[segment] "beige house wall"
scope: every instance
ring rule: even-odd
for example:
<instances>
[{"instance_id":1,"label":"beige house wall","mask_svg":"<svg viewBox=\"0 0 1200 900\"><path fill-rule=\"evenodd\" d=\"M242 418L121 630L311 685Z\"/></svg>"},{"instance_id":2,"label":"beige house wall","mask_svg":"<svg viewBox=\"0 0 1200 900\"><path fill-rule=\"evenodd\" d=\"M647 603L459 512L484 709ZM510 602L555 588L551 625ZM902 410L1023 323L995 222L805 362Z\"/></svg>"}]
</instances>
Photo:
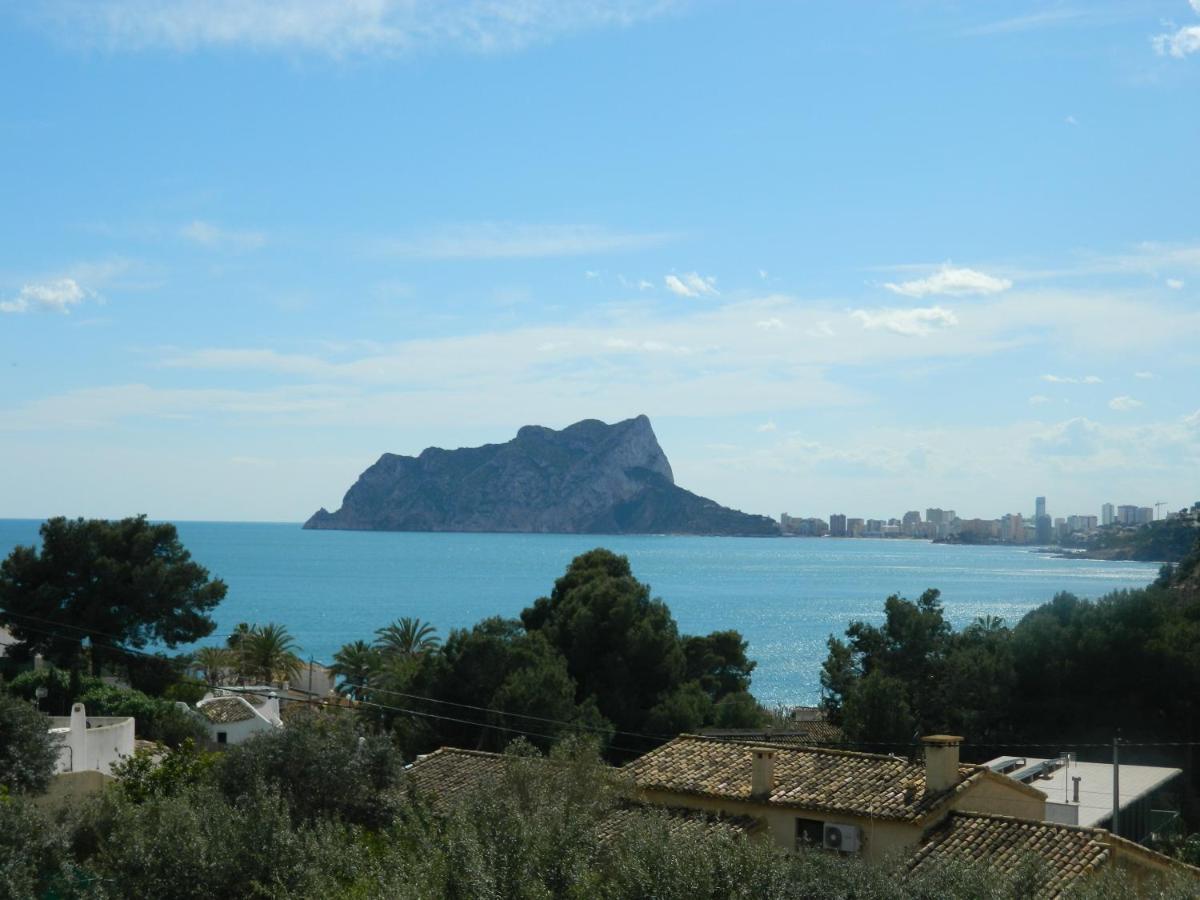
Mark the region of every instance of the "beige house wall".
<instances>
[{"instance_id":1,"label":"beige house wall","mask_svg":"<svg viewBox=\"0 0 1200 900\"><path fill-rule=\"evenodd\" d=\"M714 798L683 793L644 789L638 791L639 798L651 804L679 807L729 815L749 815L766 823L766 830L754 837L769 841L784 850L795 850L796 818L858 826L861 832L862 841L860 855L867 861L880 862L890 857L912 851L921 839L924 830L917 824L790 807L775 806L759 803Z\"/></svg>"},{"instance_id":2,"label":"beige house wall","mask_svg":"<svg viewBox=\"0 0 1200 900\"><path fill-rule=\"evenodd\" d=\"M861 857L869 862L881 862L889 858L911 853L918 846L925 832L952 810L1002 815L1039 821L1045 818L1045 798L1032 795L1022 786L984 777L953 796L935 815L919 823L867 817L823 811L649 789L639 789L641 799L654 804L687 808L731 815L748 815L763 821L767 825L765 837L782 849L795 849L796 818L858 826L861 833Z\"/></svg>"},{"instance_id":3,"label":"beige house wall","mask_svg":"<svg viewBox=\"0 0 1200 900\"><path fill-rule=\"evenodd\" d=\"M1046 820L1046 798L1032 796L1016 784L1010 785L998 780L982 778L954 798L948 808L964 812L972 812L1042 821Z\"/></svg>"}]
</instances>

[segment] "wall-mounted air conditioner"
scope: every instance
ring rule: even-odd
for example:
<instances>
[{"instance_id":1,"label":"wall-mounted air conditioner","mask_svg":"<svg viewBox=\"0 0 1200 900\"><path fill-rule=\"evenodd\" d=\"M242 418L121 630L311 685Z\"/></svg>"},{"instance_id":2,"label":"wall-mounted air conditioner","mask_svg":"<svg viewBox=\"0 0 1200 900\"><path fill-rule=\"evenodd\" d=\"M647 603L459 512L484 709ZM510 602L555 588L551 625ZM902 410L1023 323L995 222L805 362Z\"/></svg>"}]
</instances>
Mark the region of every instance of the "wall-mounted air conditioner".
<instances>
[{"instance_id":1,"label":"wall-mounted air conditioner","mask_svg":"<svg viewBox=\"0 0 1200 900\"><path fill-rule=\"evenodd\" d=\"M861 838L860 829L856 826L852 825L826 822L823 828L823 848L848 853L854 853L859 851Z\"/></svg>"}]
</instances>

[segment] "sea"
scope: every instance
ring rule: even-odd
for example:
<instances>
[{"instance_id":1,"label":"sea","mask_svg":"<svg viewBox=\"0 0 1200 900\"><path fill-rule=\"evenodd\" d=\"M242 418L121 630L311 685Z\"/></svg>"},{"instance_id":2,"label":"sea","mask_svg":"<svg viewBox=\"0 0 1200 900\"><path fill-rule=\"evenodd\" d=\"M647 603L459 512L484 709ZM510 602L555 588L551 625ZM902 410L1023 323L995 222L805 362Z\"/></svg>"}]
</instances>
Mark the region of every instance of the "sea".
<instances>
[{"instance_id":1,"label":"sea","mask_svg":"<svg viewBox=\"0 0 1200 900\"><path fill-rule=\"evenodd\" d=\"M598 546L628 556L635 575L669 606L683 633L696 634L735 628L749 641L749 655L757 661L751 690L767 705L809 705L819 700L819 670L829 635L842 635L851 620L882 622L884 600L892 593L914 599L927 588L939 588L948 620L960 627L983 615L999 616L1011 624L1062 590L1093 599L1115 590L1144 587L1157 575L1157 564L1060 558L1023 547L950 545L899 539L766 538L304 531L298 523L176 522L181 540L195 560L228 584L228 595L214 613L218 628L204 643L217 643L239 623L282 623L296 640L303 657L328 662L340 646L357 639L371 640L374 630L404 615L432 623L442 635L494 615L515 617L538 597L547 595L574 556ZM19 544L37 544L39 520L0 520L0 557Z\"/></svg>"}]
</instances>

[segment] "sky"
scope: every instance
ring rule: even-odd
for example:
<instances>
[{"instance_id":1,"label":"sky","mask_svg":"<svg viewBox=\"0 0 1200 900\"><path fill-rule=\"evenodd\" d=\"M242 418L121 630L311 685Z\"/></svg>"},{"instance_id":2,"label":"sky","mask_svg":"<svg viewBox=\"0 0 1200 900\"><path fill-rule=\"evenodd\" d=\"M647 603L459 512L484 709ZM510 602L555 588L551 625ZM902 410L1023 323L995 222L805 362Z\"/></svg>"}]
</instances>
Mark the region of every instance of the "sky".
<instances>
[{"instance_id":1,"label":"sky","mask_svg":"<svg viewBox=\"0 0 1200 900\"><path fill-rule=\"evenodd\" d=\"M158 519L301 521L319 507L337 508L346 489L380 455L509 440L520 426L649 415L681 485L731 506L762 514L892 516L937 505L971 518L1032 511L1034 495L1047 495L1050 515L1099 514L1100 503L1181 506L1200 500L1200 0L861 3L586 0L0 0L0 517L148 515Z\"/></svg>"}]
</instances>

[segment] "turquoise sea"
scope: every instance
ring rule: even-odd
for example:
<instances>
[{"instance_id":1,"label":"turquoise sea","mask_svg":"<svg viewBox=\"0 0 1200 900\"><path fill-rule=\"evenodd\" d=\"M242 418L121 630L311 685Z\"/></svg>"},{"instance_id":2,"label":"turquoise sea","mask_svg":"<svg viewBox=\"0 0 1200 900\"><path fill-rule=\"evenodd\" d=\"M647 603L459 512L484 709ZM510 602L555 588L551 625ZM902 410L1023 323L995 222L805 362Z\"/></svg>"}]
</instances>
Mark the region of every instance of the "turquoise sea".
<instances>
[{"instance_id":1,"label":"turquoise sea","mask_svg":"<svg viewBox=\"0 0 1200 900\"><path fill-rule=\"evenodd\" d=\"M926 587L940 588L948 616L959 626L987 613L1012 622L1062 589L1087 597L1148 584L1158 571L1155 564L1058 559L1017 547L967 547L903 540L772 539L635 536L386 533L303 531L298 524L180 522L178 532L195 559L229 584L228 597L216 611L219 636L241 621L285 623L307 655L327 662L340 645L358 638L371 639L373 630L402 615L415 616L435 624L441 633L491 615L515 616L537 597L547 593L574 555L600 545L629 556L635 575L668 603L684 633L701 633L736 627L749 640L751 656L759 661L752 690L764 703L812 703L818 698L818 675L828 634L841 634L850 619L881 620L884 597L896 592L914 599ZM39 522L30 520L0 520L0 555L18 544L36 543Z\"/></svg>"}]
</instances>

